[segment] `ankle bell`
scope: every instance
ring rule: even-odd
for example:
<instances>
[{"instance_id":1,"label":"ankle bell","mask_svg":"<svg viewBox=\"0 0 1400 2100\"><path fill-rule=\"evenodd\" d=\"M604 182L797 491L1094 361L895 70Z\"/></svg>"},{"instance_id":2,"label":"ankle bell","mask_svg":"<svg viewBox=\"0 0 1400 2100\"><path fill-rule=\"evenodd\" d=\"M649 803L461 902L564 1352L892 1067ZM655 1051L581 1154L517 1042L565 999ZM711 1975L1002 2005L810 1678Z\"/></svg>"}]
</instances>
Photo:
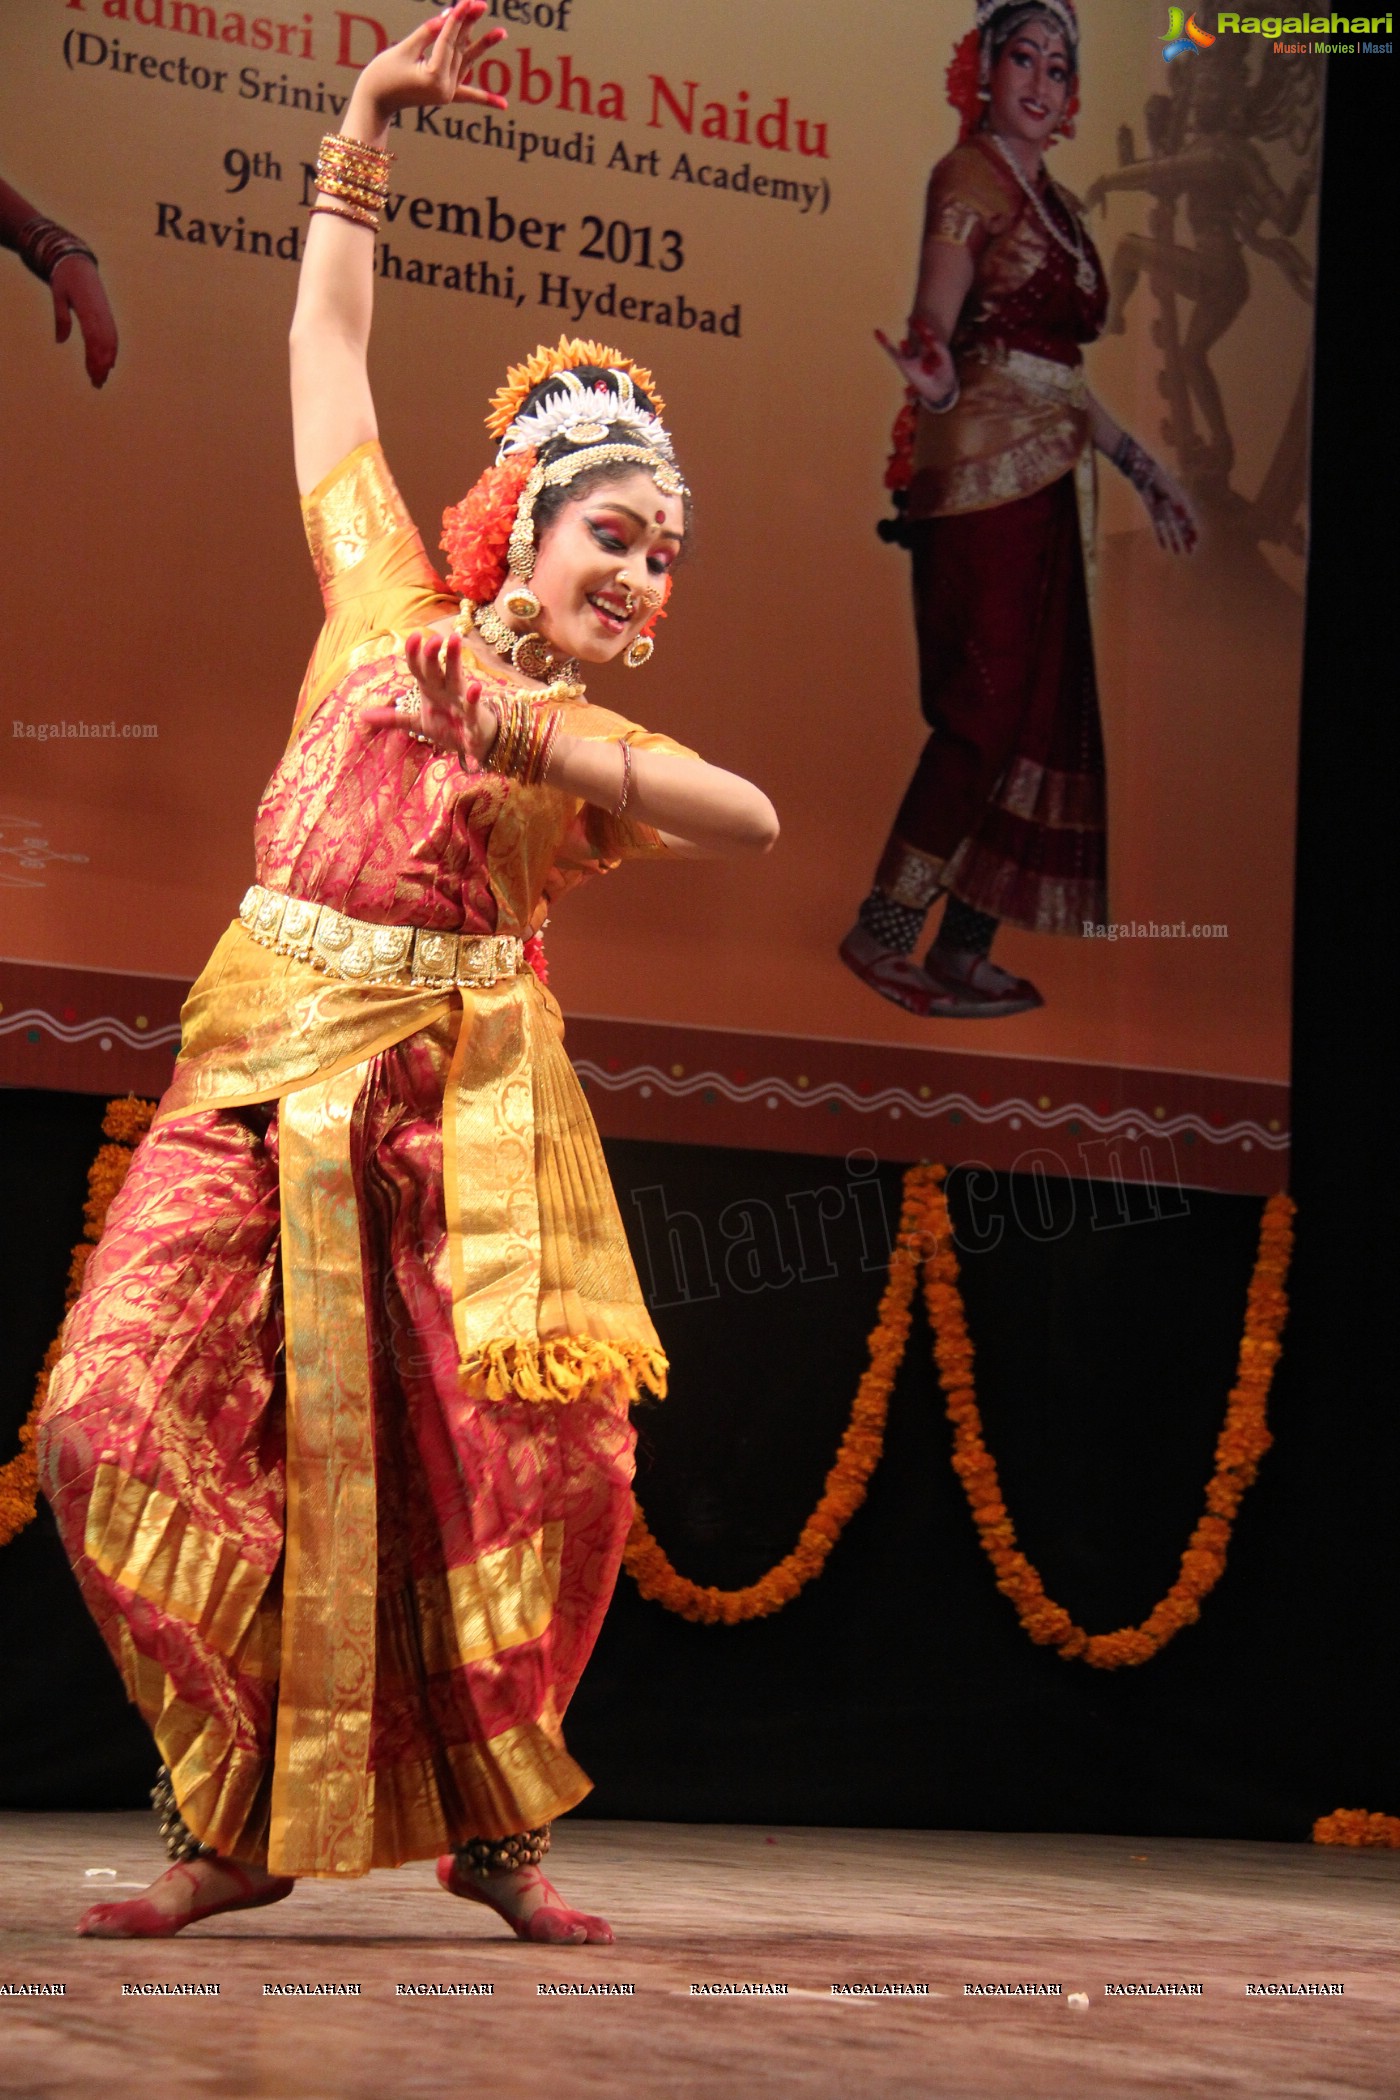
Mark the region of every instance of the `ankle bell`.
<instances>
[{"instance_id":1,"label":"ankle bell","mask_svg":"<svg viewBox=\"0 0 1400 2100\"><path fill-rule=\"evenodd\" d=\"M456 1849L457 1862L480 1880L492 1874L512 1871L541 1864L551 1845L551 1826L547 1823L538 1828L497 1840L473 1839Z\"/></svg>"},{"instance_id":2,"label":"ankle bell","mask_svg":"<svg viewBox=\"0 0 1400 2100\"><path fill-rule=\"evenodd\" d=\"M176 1862L185 1862L201 1857L217 1857L215 1849L198 1840L189 1829L179 1810L168 1768L162 1765L150 1794L151 1803L157 1815L161 1838L170 1859Z\"/></svg>"}]
</instances>

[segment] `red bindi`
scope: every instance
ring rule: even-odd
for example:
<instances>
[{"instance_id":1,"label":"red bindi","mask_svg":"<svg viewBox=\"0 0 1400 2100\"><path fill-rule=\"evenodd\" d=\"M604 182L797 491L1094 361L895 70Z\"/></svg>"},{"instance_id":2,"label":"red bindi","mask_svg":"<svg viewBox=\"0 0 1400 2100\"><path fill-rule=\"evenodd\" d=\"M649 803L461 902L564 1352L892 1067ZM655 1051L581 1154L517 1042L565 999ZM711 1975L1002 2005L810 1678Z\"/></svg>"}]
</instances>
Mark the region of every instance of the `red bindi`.
<instances>
[{"instance_id":1,"label":"red bindi","mask_svg":"<svg viewBox=\"0 0 1400 2100\"><path fill-rule=\"evenodd\" d=\"M666 515L664 510L658 510L654 515L654 521L658 524L664 524Z\"/></svg>"}]
</instances>

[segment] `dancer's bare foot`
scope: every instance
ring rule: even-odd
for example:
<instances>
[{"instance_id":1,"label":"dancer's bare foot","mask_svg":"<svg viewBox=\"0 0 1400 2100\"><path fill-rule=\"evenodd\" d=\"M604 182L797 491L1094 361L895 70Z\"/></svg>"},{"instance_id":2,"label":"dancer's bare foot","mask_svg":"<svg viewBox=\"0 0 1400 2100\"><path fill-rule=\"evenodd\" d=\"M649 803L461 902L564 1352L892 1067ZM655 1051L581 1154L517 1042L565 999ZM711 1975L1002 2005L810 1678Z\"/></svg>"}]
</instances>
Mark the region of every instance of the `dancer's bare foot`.
<instances>
[{"instance_id":1,"label":"dancer's bare foot","mask_svg":"<svg viewBox=\"0 0 1400 2100\"><path fill-rule=\"evenodd\" d=\"M437 1859L437 1879L448 1893L487 1905L505 1920L521 1940L560 1945L613 1944L613 1930L605 1919L568 1908L538 1865L480 1876L460 1863L452 1852Z\"/></svg>"},{"instance_id":2,"label":"dancer's bare foot","mask_svg":"<svg viewBox=\"0 0 1400 2100\"><path fill-rule=\"evenodd\" d=\"M295 1886L293 1879L271 1875L266 1869L211 1855L201 1855L190 1861L177 1862L158 1877L141 1896L127 1901L96 1904L83 1914L76 1927L77 1936L108 1938L169 1937L201 1919L226 1912L258 1907L284 1899Z\"/></svg>"}]
</instances>

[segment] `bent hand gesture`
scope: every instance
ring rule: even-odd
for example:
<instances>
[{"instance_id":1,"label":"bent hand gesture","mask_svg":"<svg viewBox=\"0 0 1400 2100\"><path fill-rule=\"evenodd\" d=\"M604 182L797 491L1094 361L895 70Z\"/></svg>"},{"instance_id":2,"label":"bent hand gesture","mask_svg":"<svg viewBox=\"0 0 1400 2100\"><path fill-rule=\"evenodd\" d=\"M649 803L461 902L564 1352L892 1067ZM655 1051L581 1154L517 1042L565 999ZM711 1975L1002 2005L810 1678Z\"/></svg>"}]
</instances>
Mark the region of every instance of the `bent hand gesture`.
<instances>
[{"instance_id":1,"label":"bent hand gesture","mask_svg":"<svg viewBox=\"0 0 1400 2100\"><path fill-rule=\"evenodd\" d=\"M374 727L411 727L444 750L481 763L493 747L500 727L500 712L491 701L481 699L482 684L464 673L461 635L453 633L444 640L436 633L415 631L406 637L405 650L408 666L420 690L417 713L391 705L372 705L361 710L361 720Z\"/></svg>"},{"instance_id":2,"label":"bent hand gesture","mask_svg":"<svg viewBox=\"0 0 1400 2100\"><path fill-rule=\"evenodd\" d=\"M61 344L67 341L76 317L84 343L86 370L93 387L101 388L116 362L118 343L116 326L96 265L86 256L75 254L63 258L54 268L50 282L55 318L55 340Z\"/></svg>"},{"instance_id":3,"label":"bent hand gesture","mask_svg":"<svg viewBox=\"0 0 1400 2100\"><path fill-rule=\"evenodd\" d=\"M396 112L405 108L472 102L500 108L508 107L506 99L468 83L469 73L483 53L506 36L504 28L493 28L476 38L472 32L486 10L487 0L459 0L444 13L421 24L402 40L383 51L364 68L356 85L356 97L366 97L384 124Z\"/></svg>"},{"instance_id":4,"label":"bent hand gesture","mask_svg":"<svg viewBox=\"0 0 1400 2100\"><path fill-rule=\"evenodd\" d=\"M1192 506L1177 482L1156 459L1146 454L1147 470L1141 479L1133 479L1152 525L1158 544L1169 553L1188 554L1194 551L1199 537L1199 526Z\"/></svg>"},{"instance_id":5,"label":"bent hand gesture","mask_svg":"<svg viewBox=\"0 0 1400 2100\"><path fill-rule=\"evenodd\" d=\"M904 343L896 347L878 328L875 332L877 341L897 367L907 386L913 390L923 405L935 412L943 412L952 407L958 398L959 384L955 364L948 347L928 325L913 319Z\"/></svg>"}]
</instances>

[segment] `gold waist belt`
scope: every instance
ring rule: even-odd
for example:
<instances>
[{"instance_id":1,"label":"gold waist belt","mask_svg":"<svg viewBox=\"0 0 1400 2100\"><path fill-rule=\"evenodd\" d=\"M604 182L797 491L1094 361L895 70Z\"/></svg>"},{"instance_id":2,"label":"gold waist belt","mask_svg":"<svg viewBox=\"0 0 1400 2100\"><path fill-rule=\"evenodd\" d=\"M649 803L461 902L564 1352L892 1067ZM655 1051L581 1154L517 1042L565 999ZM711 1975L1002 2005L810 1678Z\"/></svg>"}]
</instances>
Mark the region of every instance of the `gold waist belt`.
<instances>
[{"instance_id":1,"label":"gold waist belt","mask_svg":"<svg viewBox=\"0 0 1400 2100\"><path fill-rule=\"evenodd\" d=\"M239 920L251 937L263 946L353 982L434 988L485 988L518 973L523 966L524 942L516 935L471 935L383 925L357 920L329 906L295 898L257 883L249 887L239 908Z\"/></svg>"},{"instance_id":2,"label":"gold waist belt","mask_svg":"<svg viewBox=\"0 0 1400 2100\"><path fill-rule=\"evenodd\" d=\"M1070 366L1020 349L997 346L977 346L966 354L965 362L1002 370L1034 392L1051 397L1062 397L1074 408L1086 408L1088 400L1087 379L1082 365Z\"/></svg>"}]
</instances>

